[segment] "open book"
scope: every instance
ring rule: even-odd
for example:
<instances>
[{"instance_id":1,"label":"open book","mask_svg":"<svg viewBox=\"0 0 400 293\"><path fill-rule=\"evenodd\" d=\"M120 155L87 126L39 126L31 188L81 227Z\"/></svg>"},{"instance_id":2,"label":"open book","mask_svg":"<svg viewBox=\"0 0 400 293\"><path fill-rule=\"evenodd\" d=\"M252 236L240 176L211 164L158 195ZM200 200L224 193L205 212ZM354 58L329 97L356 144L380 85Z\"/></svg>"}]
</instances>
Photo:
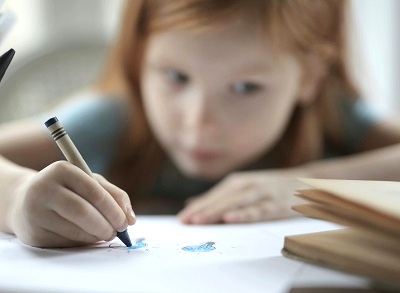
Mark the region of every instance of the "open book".
<instances>
[{"instance_id":1,"label":"open book","mask_svg":"<svg viewBox=\"0 0 400 293\"><path fill-rule=\"evenodd\" d=\"M286 236L282 252L285 256L367 277L376 282L391 288L400 289L400 182L382 181L318 179L301 178L301 181L311 188L300 190L296 195L308 201L308 203L294 206L295 210L309 217L334 222L347 227L341 229L330 231L298 235Z\"/></svg>"}]
</instances>

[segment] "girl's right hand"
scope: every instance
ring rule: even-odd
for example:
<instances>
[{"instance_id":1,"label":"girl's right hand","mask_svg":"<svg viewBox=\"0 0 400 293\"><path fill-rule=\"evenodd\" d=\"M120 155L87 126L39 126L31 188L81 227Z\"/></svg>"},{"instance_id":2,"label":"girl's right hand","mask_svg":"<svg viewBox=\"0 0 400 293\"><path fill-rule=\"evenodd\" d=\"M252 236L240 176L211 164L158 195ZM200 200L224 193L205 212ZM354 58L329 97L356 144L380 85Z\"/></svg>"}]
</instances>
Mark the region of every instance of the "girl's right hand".
<instances>
[{"instance_id":1,"label":"girl's right hand","mask_svg":"<svg viewBox=\"0 0 400 293\"><path fill-rule=\"evenodd\" d=\"M60 161L52 164L37 173L32 172L21 178L21 183L12 201L8 221L12 230L20 240L29 245L40 247L67 247L83 245L103 240L112 240L116 235L116 231L122 232L130 225L135 224L135 218L128 195L123 191L99 175L96 175L96 181L71 163L64 161Z\"/></svg>"}]
</instances>

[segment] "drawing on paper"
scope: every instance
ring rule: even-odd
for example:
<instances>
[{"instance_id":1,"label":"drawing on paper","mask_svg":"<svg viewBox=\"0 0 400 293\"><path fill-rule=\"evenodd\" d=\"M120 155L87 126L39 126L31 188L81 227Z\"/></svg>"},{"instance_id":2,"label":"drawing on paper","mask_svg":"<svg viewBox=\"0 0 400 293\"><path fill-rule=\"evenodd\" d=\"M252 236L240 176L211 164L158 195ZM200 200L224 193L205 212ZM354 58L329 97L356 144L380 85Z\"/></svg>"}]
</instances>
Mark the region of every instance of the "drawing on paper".
<instances>
[{"instance_id":1,"label":"drawing on paper","mask_svg":"<svg viewBox=\"0 0 400 293\"><path fill-rule=\"evenodd\" d=\"M214 242L207 242L199 245L189 246L183 247L182 250L192 252L208 252L216 249L213 245L216 243Z\"/></svg>"},{"instance_id":2,"label":"drawing on paper","mask_svg":"<svg viewBox=\"0 0 400 293\"><path fill-rule=\"evenodd\" d=\"M120 243L112 243L108 246L111 248L121 249L137 249L142 248L147 246L146 242L145 244L144 242L145 238L140 238L136 239L134 244L130 247L126 247L126 246Z\"/></svg>"}]
</instances>

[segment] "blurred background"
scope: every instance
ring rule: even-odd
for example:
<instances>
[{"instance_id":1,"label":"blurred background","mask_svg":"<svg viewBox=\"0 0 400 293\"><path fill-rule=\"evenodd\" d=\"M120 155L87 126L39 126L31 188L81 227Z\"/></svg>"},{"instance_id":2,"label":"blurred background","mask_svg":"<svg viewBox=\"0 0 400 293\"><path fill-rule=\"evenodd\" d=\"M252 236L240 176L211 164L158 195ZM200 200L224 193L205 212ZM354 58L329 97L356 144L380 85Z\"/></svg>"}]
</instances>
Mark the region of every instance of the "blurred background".
<instances>
[{"instance_id":1,"label":"blurred background","mask_svg":"<svg viewBox=\"0 0 400 293\"><path fill-rule=\"evenodd\" d=\"M15 23L0 45L0 54L11 48L16 49L16 54L0 86L0 123L5 121L35 114L54 104L72 92L92 82L101 66L104 55L117 27L123 0L6 0L1 7L2 11L11 10L15 16ZM355 78L360 81L365 96L380 111L400 110L400 1L396 0L351 0L353 22L350 36L353 46L353 70Z\"/></svg>"},{"instance_id":2,"label":"blurred background","mask_svg":"<svg viewBox=\"0 0 400 293\"><path fill-rule=\"evenodd\" d=\"M13 47L16 53L12 62L0 85L0 123L9 120L36 114L53 105L63 98L80 88L87 85L96 77L118 24L119 14L124 1L118 0L4 0L1 11L11 11L15 20L10 30L0 44L0 54Z\"/></svg>"}]
</instances>

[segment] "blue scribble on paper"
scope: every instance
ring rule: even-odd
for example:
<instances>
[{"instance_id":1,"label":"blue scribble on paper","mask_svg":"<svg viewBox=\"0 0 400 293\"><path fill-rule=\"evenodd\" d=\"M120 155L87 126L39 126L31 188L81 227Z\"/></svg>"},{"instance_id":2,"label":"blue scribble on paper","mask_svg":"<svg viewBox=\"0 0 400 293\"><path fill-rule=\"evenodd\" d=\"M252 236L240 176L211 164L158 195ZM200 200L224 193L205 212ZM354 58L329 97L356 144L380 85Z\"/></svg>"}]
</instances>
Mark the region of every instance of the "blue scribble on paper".
<instances>
[{"instance_id":1,"label":"blue scribble on paper","mask_svg":"<svg viewBox=\"0 0 400 293\"><path fill-rule=\"evenodd\" d=\"M108 246L111 248L118 249L137 249L142 248L147 246L146 242L145 244L144 242L145 238L138 238L137 240L136 238L134 245L133 243L131 247L126 247L126 246L119 243L112 243Z\"/></svg>"},{"instance_id":2,"label":"blue scribble on paper","mask_svg":"<svg viewBox=\"0 0 400 293\"><path fill-rule=\"evenodd\" d=\"M216 243L214 242L207 242L199 245L189 246L187 246L182 248L182 250L192 252L208 252L216 249L213 245Z\"/></svg>"},{"instance_id":3,"label":"blue scribble on paper","mask_svg":"<svg viewBox=\"0 0 400 293\"><path fill-rule=\"evenodd\" d=\"M135 245L134 243L131 247L127 247L130 249L137 249L142 248L147 246L147 244L142 241L146 240L143 238L140 238L136 239Z\"/></svg>"}]
</instances>

